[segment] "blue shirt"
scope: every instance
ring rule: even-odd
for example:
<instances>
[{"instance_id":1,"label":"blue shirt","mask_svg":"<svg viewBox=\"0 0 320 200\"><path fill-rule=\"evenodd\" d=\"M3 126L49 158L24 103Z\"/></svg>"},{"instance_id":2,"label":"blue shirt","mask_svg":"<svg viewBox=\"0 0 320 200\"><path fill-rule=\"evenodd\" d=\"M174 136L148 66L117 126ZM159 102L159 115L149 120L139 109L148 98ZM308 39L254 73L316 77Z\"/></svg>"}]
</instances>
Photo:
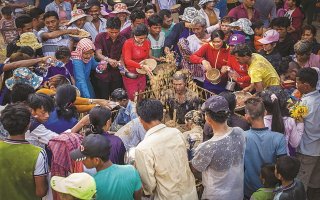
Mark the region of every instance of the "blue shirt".
<instances>
[{"instance_id":1,"label":"blue shirt","mask_svg":"<svg viewBox=\"0 0 320 200\"><path fill-rule=\"evenodd\" d=\"M218 17L222 18L227 15L227 0L222 0L218 1L218 2L215 7L216 8L220 10L220 16Z\"/></svg>"},{"instance_id":2,"label":"blue shirt","mask_svg":"<svg viewBox=\"0 0 320 200\"><path fill-rule=\"evenodd\" d=\"M56 108L54 111L50 113L49 119L44 123L44 126L48 129L54 132L59 134L64 132L69 129L70 129L76 125L78 121L75 117L74 117L69 120L67 120L62 117L59 118L57 112Z\"/></svg>"},{"instance_id":3,"label":"blue shirt","mask_svg":"<svg viewBox=\"0 0 320 200\"><path fill-rule=\"evenodd\" d=\"M140 177L136 169L131 165L118 165L114 164L109 167L105 169L98 172L94 177L96 184L97 193L96 194L96 200L133 200L133 193L141 189L142 185Z\"/></svg>"},{"instance_id":4,"label":"blue shirt","mask_svg":"<svg viewBox=\"0 0 320 200\"><path fill-rule=\"evenodd\" d=\"M245 132L246 138L246 147L244 161L245 168L244 183L244 192L246 197L250 198L253 192L254 192L258 189L263 187L263 186L259 178L261 167L264 164L268 163L270 164L275 163L277 156L283 155L287 155L286 146L286 142L285 137L283 134L271 131L267 128L257 129L252 128Z\"/></svg>"},{"instance_id":5,"label":"blue shirt","mask_svg":"<svg viewBox=\"0 0 320 200\"><path fill-rule=\"evenodd\" d=\"M126 108L121 108L118 112L118 114L115 120L114 119L114 123L120 125L124 125L131 121L132 120L138 117L136 113L136 107L135 103L129 100L129 101Z\"/></svg>"}]
</instances>

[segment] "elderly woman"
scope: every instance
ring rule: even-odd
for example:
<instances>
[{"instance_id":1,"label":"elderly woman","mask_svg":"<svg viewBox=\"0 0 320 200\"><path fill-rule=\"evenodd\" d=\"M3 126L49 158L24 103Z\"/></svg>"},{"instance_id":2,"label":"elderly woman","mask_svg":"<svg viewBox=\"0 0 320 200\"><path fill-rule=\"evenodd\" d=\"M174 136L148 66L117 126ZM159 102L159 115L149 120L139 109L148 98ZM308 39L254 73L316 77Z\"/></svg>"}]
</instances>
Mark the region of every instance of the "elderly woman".
<instances>
[{"instance_id":1,"label":"elderly woman","mask_svg":"<svg viewBox=\"0 0 320 200\"><path fill-rule=\"evenodd\" d=\"M215 6L218 2L220 0L200 0L199 4L198 5L202 8L199 10L199 14L206 19L206 24L208 33L210 33L215 30L219 28L219 17L220 13L219 9L215 8Z\"/></svg>"},{"instance_id":2,"label":"elderly woman","mask_svg":"<svg viewBox=\"0 0 320 200\"><path fill-rule=\"evenodd\" d=\"M192 30L194 34L189 36L186 38L181 38L178 43L178 45L180 52L182 56L181 65L183 69L187 69L190 71L193 78L199 84L197 85L203 86L204 76L201 64L194 64L190 63L190 56L195 52L204 44L209 42L210 40L210 35L206 33L206 20L201 16L197 16L199 17L194 18L191 23Z\"/></svg>"},{"instance_id":3,"label":"elderly woman","mask_svg":"<svg viewBox=\"0 0 320 200\"><path fill-rule=\"evenodd\" d=\"M309 67L313 67L320 68L320 55L313 54L312 51L312 43L308 41L304 40L300 40L294 45L295 59L294 59L300 66L304 68Z\"/></svg>"}]
</instances>

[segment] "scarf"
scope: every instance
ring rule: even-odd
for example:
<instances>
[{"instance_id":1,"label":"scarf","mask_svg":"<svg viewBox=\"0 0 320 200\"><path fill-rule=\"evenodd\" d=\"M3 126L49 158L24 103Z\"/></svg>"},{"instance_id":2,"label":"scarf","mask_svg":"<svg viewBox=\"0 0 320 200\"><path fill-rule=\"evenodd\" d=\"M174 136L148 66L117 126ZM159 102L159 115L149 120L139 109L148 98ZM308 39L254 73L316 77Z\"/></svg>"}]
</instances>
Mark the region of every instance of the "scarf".
<instances>
[{"instance_id":1,"label":"scarf","mask_svg":"<svg viewBox=\"0 0 320 200\"><path fill-rule=\"evenodd\" d=\"M77 45L76 50L71 53L71 58L73 59L77 59L81 60L85 63L87 63L92 59L83 59L82 54L87 51L92 50L92 49L95 50L95 48L94 44L90 39L86 38L84 38L79 41Z\"/></svg>"}]
</instances>

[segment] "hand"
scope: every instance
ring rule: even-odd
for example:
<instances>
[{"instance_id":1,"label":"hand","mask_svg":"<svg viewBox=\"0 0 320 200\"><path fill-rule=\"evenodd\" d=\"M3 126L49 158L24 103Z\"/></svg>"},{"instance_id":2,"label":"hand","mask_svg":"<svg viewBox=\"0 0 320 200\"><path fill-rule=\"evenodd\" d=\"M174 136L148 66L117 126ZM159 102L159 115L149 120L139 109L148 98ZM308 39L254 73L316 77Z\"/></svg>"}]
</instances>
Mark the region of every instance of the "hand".
<instances>
[{"instance_id":1,"label":"hand","mask_svg":"<svg viewBox=\"0 0 320 200\"><path fill-rule=\"evenodd\" d=\"M75 35L79 35L80 31L81 30L75 29L67 29L66 32L67 30L67 34Z\"/></svg>"},{"instance_id":2,"label":"hand","mask_svg":"<svg viewBox=\"0 0 320 200\"><path fill-rule=\"evenodd\" d=\"M206 60L204 60L203 59L202 64L205 70L206 71L210 70L212 68L210 63Z\"/></svg>"},{"instance_id":3,"label":"hand","mask_svg":"<svg viewBox=\"0 0 320 200\"><path fill-rule=\"evenodd\" d=\"M231 79L236 80L241 76L235 71L231 71L233 72L229 72L229 74L228 74Z\"/></svg>"},{"instance_id":4,"label":"hand","mask_svg":"<svg viewBox=\"0 0 320 200\"><path fill-rule=\"evenodd\" d=\"M149 66L145 65L140 66L147 72L147 75L151 77L154 76L151 69L150 70Z\"/></svg>"},{"instance_id":5,"label":"hand","mask_svg":"<svg viewBox=\"0 0 320 200\"><path fill-rule=\"evenodd\" d=\"M104 99L95 99L92 101L99 105L105 107L109 108L111 110L112 109L110 105L109 106L109 101Z\"/></svg>"},{"instance_id":6,"label":"hand","mask_svg":"<svg viewBox=\"0 0 320 200\"><path fill-rule=\"evenodd\" d=\"M119 61L109 58L108 58L107 62L113 67L114 67L114 68L118 66L119 62Z\"/></svg>"},{"instance_id":7,"label":"hand","mask_svg":"<svg viewBox=\"0 0 320 200\"><path fill-rule=\"evenodd\" d=\"M81 123L82 127L86 125L89 125L90 123L90 121L89 114L85 115L79 122Z\"/></svg>"},{"instance_id":8,"label":"hand","mask_svg":"<svg viewBox=\"0 0 320 200\"><path fill-rule=\"evenodd\" d=\"M219 71L223 74L227 73L230 69L230 67L228 66L222 66L221 70Z\"/></svg>"}]
</instances>

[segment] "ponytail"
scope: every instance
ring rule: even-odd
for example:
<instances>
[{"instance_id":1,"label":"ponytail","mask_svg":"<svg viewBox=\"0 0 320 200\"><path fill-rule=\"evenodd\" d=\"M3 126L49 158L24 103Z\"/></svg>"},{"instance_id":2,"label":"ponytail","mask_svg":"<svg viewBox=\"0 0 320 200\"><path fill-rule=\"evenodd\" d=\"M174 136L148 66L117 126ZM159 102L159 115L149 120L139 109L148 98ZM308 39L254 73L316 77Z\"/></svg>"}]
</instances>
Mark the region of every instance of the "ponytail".
<instances>
[{"instance_id":1,"label":"ponytail","mask_svg":"<svg viewBox=\"0 0 320 200\"><path fill-rule=\"evenodd\" d=\"M274 94L272 94L270 98L271 98L272 104L272 117L271 130L276 132L283 133L284 135L285 129L284 124L281 112L279 101L276 95Z\"/></svg>"},{"instance_id":2,"label":"ponytail","mask_svg":"<svg viewBox=\"0 0 320 200\"><path fill-rule=\"evenodd\" d=\"M111 119L111 111L104 107L99 106L92 108L89 113L90 125L90 127L88 131L86 131L86 135L93 134L103 134L104 132L104 131L103 127L106 125L107 121Z\"/></svg>"}]
</instances>

